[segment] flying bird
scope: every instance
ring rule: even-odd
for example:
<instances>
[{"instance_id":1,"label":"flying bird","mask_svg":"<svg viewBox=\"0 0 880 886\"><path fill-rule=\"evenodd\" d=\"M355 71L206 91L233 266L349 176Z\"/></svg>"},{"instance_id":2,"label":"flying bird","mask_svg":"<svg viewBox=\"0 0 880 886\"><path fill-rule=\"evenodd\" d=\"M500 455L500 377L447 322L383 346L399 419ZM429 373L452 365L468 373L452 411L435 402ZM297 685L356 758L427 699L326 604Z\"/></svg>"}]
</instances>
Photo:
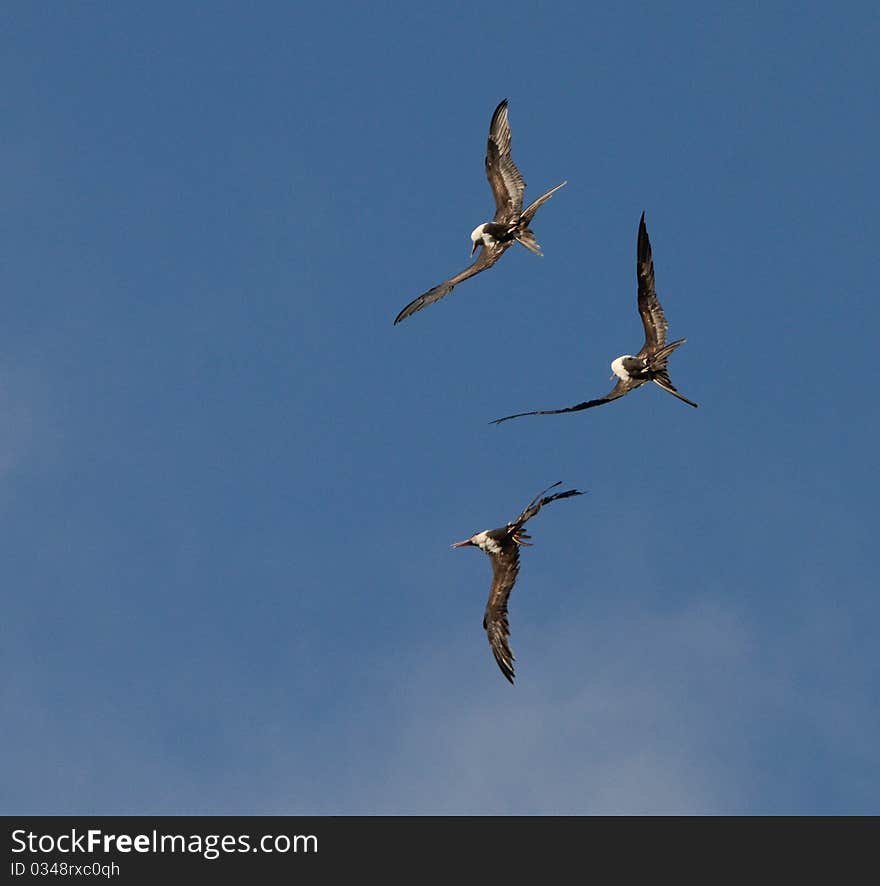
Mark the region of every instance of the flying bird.
<instances>
[{"instance_id":1,"label":"flying bird","mask_svg":"<svg viewBox=\"0 0 880 886\"><path fill-rule=\"evenodd\" d=\"M652 380L664 390L693 407L699 406L681 394L671 382L667 364L670 354L687 340L681 339L667 344L667 321L656 293L652 253L643 211L640 221L637 248L638 306L645 332L645 342L637 355L623 354L611 362L611 369L618 380L614 388L604 397L587 401L563 409L533 411L503 417L492 422L498 424L507 420L528 415L547 415L574 412L611 402Z\"/></svg>"},{"instance_id":2,"label":"flying bird","mask_svg":"<svg viewBox=\"0 0 880 886\"><path fill-rule=\"evenodd\" d=\"M490 123L485 163L486 173L495 198L496 210L492 221L478 225L471 234L472 247L471 256L482 247L475 261L466 269L421 295L401 310L394 321L395 325L425 307L448 295L456 285L493 266L516 240L537 256L543 254L529 225L538 209L556 191L568 182L564 181L539 197L523 211L523 196L526 185L520 172L511 157L511 133L508 120L508 101L504 98L495 110Z\"/></svg>"},{"instance_id":3,"label":"flying bird","mask_svg":"<svg viewBox=\"0 0 880 886\"><path fill-rule=\"evenodd\" d=\"M558 481L533 499L516 519L504 527L480 532L465 540L452 544L453 548L476 546L490 557L492 562L493 576L488 600L483 619L483 626L496 661L505 678L512 684L514 680L513 656L509 644L508 600L517 577L519 566L519 547L531 544L526 540L532 537L523 531L524 524L538 513L543 506L553 501L583 494L574 489L545 496L549 491L562 483Z\"/></svg>"}]
</instances>

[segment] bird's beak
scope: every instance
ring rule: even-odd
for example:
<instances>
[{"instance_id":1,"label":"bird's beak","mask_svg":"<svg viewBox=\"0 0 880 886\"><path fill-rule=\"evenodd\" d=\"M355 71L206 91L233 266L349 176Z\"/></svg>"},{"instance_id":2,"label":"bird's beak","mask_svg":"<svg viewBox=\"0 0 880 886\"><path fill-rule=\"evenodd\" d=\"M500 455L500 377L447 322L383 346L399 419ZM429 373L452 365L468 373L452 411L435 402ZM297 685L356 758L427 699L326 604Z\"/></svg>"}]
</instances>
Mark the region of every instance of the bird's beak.
<instances>
[{"instance_id":1,"label":"bird's beak","mask_svg":"<svg viewBox=\"0 0 880 886\"><path fill-rule=\"evenodd\" d=\"M467 546L471 546L475 544L470 538L466 540L460 541L452 544L451 547L454 548L459 548Z\"/></svg>"},{"instance_id":2,"label":"bird's beak","mask_svg":"<svg viewBox=\"0 0 880 886\"><path fill-rule=\"evenodd\" d=\"M473 256L479 245L480 247L482 241L478 240L477 241L473 241L472 247L471 256Z\"/></svg>"}]
</instances>

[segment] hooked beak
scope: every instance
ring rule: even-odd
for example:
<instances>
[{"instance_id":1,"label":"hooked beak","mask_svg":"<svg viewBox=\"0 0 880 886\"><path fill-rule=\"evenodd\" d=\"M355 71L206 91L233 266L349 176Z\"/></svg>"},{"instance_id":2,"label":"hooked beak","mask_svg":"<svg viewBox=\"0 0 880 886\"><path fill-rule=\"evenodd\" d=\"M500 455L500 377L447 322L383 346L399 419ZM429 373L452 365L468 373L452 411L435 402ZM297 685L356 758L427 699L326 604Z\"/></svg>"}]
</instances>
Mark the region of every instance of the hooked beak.
<instances>
[{"instance_id":1,"label":"hooked beak","mask_svg":"<svg viewBox=\"0 0 880 886\"><path fill-rule=\"evenodd\" d=\"M470 539L460 541L452 544L451 547L454 548L459 548L467 546L474 546L474 542Z\"/></svg>"}]
</instances>

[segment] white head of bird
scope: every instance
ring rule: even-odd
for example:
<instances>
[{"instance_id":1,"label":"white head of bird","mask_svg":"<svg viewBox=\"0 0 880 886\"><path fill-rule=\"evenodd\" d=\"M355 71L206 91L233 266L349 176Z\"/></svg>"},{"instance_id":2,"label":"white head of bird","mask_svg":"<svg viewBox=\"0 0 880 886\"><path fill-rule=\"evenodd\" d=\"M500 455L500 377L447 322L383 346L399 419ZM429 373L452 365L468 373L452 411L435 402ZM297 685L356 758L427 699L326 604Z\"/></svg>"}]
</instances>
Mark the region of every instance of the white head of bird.
<instances>
[{"instance_id":1,"label":"white head of bird","mask_svg":"<svg viewBox=\"0 0 880 886\"><path fill-rule=\"evenodd\" d=\"M484 231L485 223L483 223L476 227L471 233L470 237L472 241L472 248L471 254L472 256L475 252L479 245L485 245L484 237L485 237Z\"/></svg>"},{"instance_id":2,"label":"white head of bird","mask_svg":"<svg viewBox=\"0 0 880 886\"><path fill-rule=\"evenodd\" d=\"M612 361L611 366L612 372L619 378L625 381L630 379L630 375L623 364L626 359L632 359L632 355L622 355Z\"/></svg>"}]
</instances>

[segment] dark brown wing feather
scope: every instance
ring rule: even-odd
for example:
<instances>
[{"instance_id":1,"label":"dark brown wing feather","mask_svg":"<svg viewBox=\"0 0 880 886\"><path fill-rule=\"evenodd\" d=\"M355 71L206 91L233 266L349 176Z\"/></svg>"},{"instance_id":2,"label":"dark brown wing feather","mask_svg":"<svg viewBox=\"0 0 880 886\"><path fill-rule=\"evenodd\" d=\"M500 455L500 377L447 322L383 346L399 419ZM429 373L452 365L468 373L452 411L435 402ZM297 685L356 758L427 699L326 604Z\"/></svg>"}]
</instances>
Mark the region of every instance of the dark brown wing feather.
<instances>
[{"instance_id":1,"label":"dark brown wing feather","mask_svg":"<svg viewBox=\"0 0 880 886\"><path fill-rule=\"evenodd\" d=\"M526 185L522 176L511 157L511 133L508 120L508 102L505 98L495 109L490 124L485 162L486 174L494 195L496 204L495 222L509 223L518 220L522 211L523 196Z\"/></svg>"},{"instance_id":2,"label":"dark brown wing feather","mask_svg":"<svg viewBox=\"0 0 880 886\"><path fill-rule=\"evenodd\" d=\"M668 325L656 293L652 252L646 228L644 212L641 217L638 233L637 250L638 307L645 331L645 342L638 356L644 357L664 346L666 342Z\"/></svg>"},{"instance_id":3,"label":"dark brown wing feather","mask_svg":"<svg viewBox=\"0 0 880 886\"><path fill-rule=\"evenodd\" d=\"M550 490L561 484L562 480L557 482L541 492L529 503L516 520L509 524L508 531L513 535L518 534L524 524L533 517L546 505L554 501L574 496L584 494L575 489L557 493L547 496L546 493Z\"/></svg>"},{"instance_id":4,"label":"dark brown wing feather","mask_svg":"<svg viewBox=\"0 0 880 886\"><path fill-rule=\"evenodd\" d=\"M492 557L493 579L483 621L483 626L496 661L502 673L509 682L514 683L513 655L509 645L508 600L517 577L519 566L519 553L518 546L511 538L509 543L504 545L500 553Z\"/></svg>"},{"instance_id":5,"label":"dark brown wing feather","mask_svg":"<svg viewBox=\"0 0 880 886\"><path fill-rule=\"evenodd\" d=\"M441 299L450 293L456 285L473 276L493 266L510 245L510 243L502 243L492 248L482 247L475 261L466 269L416 298L400 311L394 322L395 325L425 307Z\"/></svg>"},{"instance_id":6,"label":"dark brown wing feather","mask_svg":"<svg viewBox=\"0 0 880 886\"><path fill-rule=\"evenodd\" d=\"M529 536L522 531L524 524L533 517L546 505L554 501L583 494L580 490L572 489L548 495L546 493L560 485L559 481L535 496L518 517L503 530L496 530L491 533L501 545L500 553L492 555L493 579L483 621L492 652L501 671L509 682L514 683L513 655L509 643L508 601L517 577L519 568L519 544L525 544Z\"/></svg>"},{"instance_id":7,"label":"dark brown wing feather","mask_svg":"<svg viewBox=\"0 0 880 886\"><path fill-rule=\"evenodd\" d=\"M625 380L620 378L614 388L604 397L583 402L579 404L565 408L552 410L544 410L521 413L507 416L489 423L498 424L514 418L532 415L550 415L574 412L605 404L623 396L646 381L633 379Z\"/></svg>"}]
</instances>

